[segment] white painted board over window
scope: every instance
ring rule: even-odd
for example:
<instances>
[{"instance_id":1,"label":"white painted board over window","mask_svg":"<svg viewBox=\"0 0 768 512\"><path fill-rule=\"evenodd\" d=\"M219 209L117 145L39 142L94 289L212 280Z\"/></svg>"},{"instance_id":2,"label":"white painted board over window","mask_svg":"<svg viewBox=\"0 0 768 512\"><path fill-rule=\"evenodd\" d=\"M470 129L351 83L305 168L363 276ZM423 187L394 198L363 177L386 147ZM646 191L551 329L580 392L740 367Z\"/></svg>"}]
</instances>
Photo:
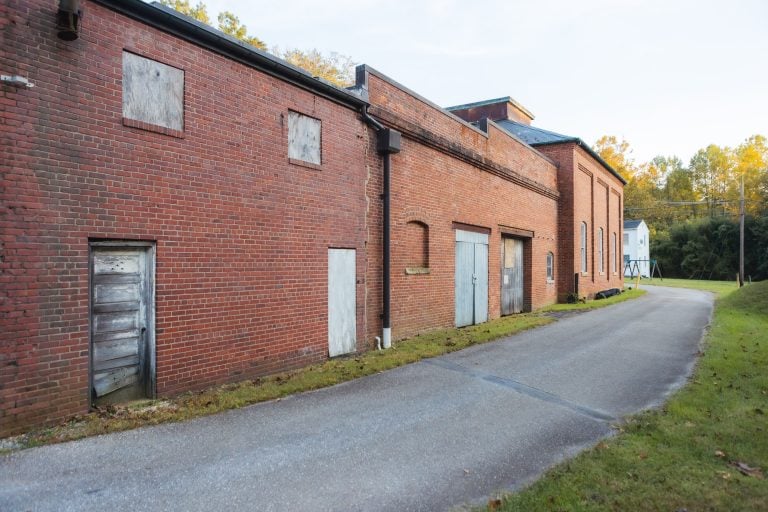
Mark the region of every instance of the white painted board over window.
<instances>
[{"instance_id":1,"label":"white painted board over window","mask_svg":"<svg viewBox=\"0 0 768 512\"><path fill-rule=\"evenodd\" d=\"M289 158L319 165L321 164L321 121L295 112L289 111L288 118L288 154Z\"/></svg>"},{"instance_id":2,"label":"white painted board over window","mask_svg":"<svg viewBox=\"0 0 768 512\"><path fill-rule=\"evenodd\" d=\"M329 356L332 357L356 351L356 251L352 249L328 249L328 332Z\"/></svg>"},{"instance_id":3,"label":"white painted board over window","mask_svg":"<svg viewBox=\"0 0 768 512\"><path fill-rule=\"evenodd\" d=\"M176 130L183 131L184 123L183 107L184 85L184 71L153 60L123 51L123 117L128 119Z\"/></svg>"}]
</instances>

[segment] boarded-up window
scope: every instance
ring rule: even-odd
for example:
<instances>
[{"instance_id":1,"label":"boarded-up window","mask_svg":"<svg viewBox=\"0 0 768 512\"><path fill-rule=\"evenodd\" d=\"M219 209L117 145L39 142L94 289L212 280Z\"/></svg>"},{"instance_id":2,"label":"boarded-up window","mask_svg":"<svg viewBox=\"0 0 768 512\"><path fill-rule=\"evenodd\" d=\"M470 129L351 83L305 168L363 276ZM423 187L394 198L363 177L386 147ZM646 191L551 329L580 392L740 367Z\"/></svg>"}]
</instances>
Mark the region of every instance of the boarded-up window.
<instances>
[{"instance_id":1,"label":"boarded-up window","mask_svg":"<svg viewBox=\"0 0 768 512\"><path fill-rule=\"evenodd\" d=\"M411 221L406 224L406 267L411 268L429 268L429 234L428 236L429 229L427 225L418 221Z\"/></svg>"},{"instance_id":2,"label":"boarded-up window","mask_svg":"<svg viewBox=\"0 0 768 512\"><path fill-rule=\"evenodd\" d=\"M123 52L123 118L183 132L184 124L183 98L184 94L184 71L128 52Z\"/></svg>"},{"instance_id":3,"label":"boarded-up window","mask_svg":"<svg viewBox=\"0 0 768 512\"><path fill-rule=\"evenodd\" d=\"M289 111L288 118L288 158L319 165L321 164L321 121L295 112Z\"/></svg>"}]
</instances>

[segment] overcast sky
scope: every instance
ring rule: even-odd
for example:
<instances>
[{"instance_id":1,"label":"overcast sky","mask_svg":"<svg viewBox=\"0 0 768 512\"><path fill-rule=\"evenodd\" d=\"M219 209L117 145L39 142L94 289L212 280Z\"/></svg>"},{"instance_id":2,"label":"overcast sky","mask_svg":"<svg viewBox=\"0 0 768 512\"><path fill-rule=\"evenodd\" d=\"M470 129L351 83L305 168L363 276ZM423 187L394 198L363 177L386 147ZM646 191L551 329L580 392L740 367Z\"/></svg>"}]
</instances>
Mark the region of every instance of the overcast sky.
<instances>
[{"instance_id":1,"label":"overcast sky","mask_svg":"<svg viewBox=\"0 0 768 512\"><path fill-rule=\"evenodd\" d=\"M578 137L591 144L604 133L628 139L639 162L660 154L676 155L687 162L696 150L709 144L736 145L752 134L768 135L768 1L764 0L486 0L326 0L322 2L303 0L204 0L213 19L220 9L235 12L249 30L272 47L336 51L375 68L442 107L510 95L536 115L533 125Z\"/></svg>"}]
</instances>

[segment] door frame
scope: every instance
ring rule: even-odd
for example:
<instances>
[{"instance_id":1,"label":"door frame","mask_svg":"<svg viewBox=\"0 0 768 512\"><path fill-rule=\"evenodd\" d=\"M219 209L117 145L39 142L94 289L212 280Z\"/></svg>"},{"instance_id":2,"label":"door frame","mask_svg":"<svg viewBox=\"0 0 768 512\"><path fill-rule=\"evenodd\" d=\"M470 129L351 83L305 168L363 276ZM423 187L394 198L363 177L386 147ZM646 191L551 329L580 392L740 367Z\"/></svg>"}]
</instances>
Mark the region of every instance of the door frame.
<instances>
[{"instance_id":1,"label":"door frame","mask_svg":"<svg viewBox=\"0 0 768 512\"><path fill-rule=\"evenodd\" d=\"M94 371L93 354L93 316L92 312L93 302L93 273L94 263L93 259L94 251L101 248L124 249L144 249L147 260L146 266L147 292L145 296L146 301L147 315L146 345L148 373L145 392L148 398L156 398L156 338L155 334L156 298L155 284L156 264L156 243L152 241L122 240L89 240L88 265L88 346L89 361L88 396L89 407L93 408L95 399L92 395Z\"/></svg>"},{"instance_id":2,"label":"door frame","mask_svg":"<svg viewBox=\"0 0 768 512\"><path fill-rule=\"evenodd\" d=\"M474 283L472 288L473 292L472 300L473 306L472 323L462 325L475 325L489 321L490 316L489 306L490 282L490 268L489 264L490 252L490 230L488 229L454 223L454 255L456 254L458 243L467 243L473 245L473 274L477 267L476 246L481 245L485 246L485 270L484 281L485 293L482 299L485 304L485 319L478 322L476 303L479 298L477 291L478 286ZM456 256L454 256L454 325L459 326L457 311L459 301L456 295L456 289L459 270L456 265Z\"/></svg>"},{"instance_id":3,"label":"door frame","mask_svg":"<svg viewBox=\"0 0 768 512\"><path fill-rule=\"evenodd\" d=\"M502 232L500 239L500 264L499 303L500 313L501 317L528 312L527 301L529 296L528 283L526 277L529 263L526 252L531 239L526 237ZM522 244L522 260L521 264L523 268L521 279L522 279L522 304L520 313L513 313L505 314L503 302L504 286L503 280L505 267L506 246L505 239L510 239L515 240Z\"/></svg>"}]
</instances>

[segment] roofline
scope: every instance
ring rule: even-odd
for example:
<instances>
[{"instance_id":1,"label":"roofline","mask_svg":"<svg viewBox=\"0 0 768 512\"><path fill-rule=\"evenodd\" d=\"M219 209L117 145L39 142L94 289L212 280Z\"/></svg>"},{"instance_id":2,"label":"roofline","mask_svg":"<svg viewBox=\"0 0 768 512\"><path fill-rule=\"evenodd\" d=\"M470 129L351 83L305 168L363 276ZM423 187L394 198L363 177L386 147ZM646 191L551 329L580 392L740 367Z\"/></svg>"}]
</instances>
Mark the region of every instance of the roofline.
<instances>
[{"instance_id":1,"label":"roofline","mask_svg":"<svg viewBox=\"0 0 768 512\"><path fill-rule=\"evenodd\" d=\"M473 124L468 122L452 113L423 96L407 87L381 72L367 64L361 64L356 67L356 83L355 87L365 91L364 96L368 98L368 86L366 74L371 74L397 88L409 95L435 109L439 111L453 120L475 131L481 135L487 138L488 134Z\"/></svg>"},{"instance_id":2,"label":"roofline","mask_svg":"<svg viewBox=\"0 0 768 512\"><path fill-rule=\"evenodd\" d=\"M313 77L310 73L285 61L258 49L192 18L179 13L171 8L163 6L158 3L149 4L141 0L92 0L107 8L218 54L260 71L342 105L356 109L368 105L367 97L336 86L322 79Z\"/></svg>"},{"instance_id":3,"label":"roofline","mask_svg":"<svg viewBox=\"0 0 768 512\"><path fill-rule=\"evenodd\" d=\"M516 108L528 116L532 120L536 118L533 113L510 96L503 97L492 99L475 102L452 106L446 107L444 109L448 111L474 108L503 102L511 103Z\"/></svg>"},{"instance_id":4,"label":"roofline","mask_svg":"<svg viewBox=\"0 0 768 512\"><path fill-rule=\"evenodd\" d=\"M577 137L555 141L535 143L529 144L534 147L545 146L567 143L574 143L583 149L603 166L607 170L617 178L624 185L628 184L626 180L589 146Z\"/></svg>"}]
</instances>

